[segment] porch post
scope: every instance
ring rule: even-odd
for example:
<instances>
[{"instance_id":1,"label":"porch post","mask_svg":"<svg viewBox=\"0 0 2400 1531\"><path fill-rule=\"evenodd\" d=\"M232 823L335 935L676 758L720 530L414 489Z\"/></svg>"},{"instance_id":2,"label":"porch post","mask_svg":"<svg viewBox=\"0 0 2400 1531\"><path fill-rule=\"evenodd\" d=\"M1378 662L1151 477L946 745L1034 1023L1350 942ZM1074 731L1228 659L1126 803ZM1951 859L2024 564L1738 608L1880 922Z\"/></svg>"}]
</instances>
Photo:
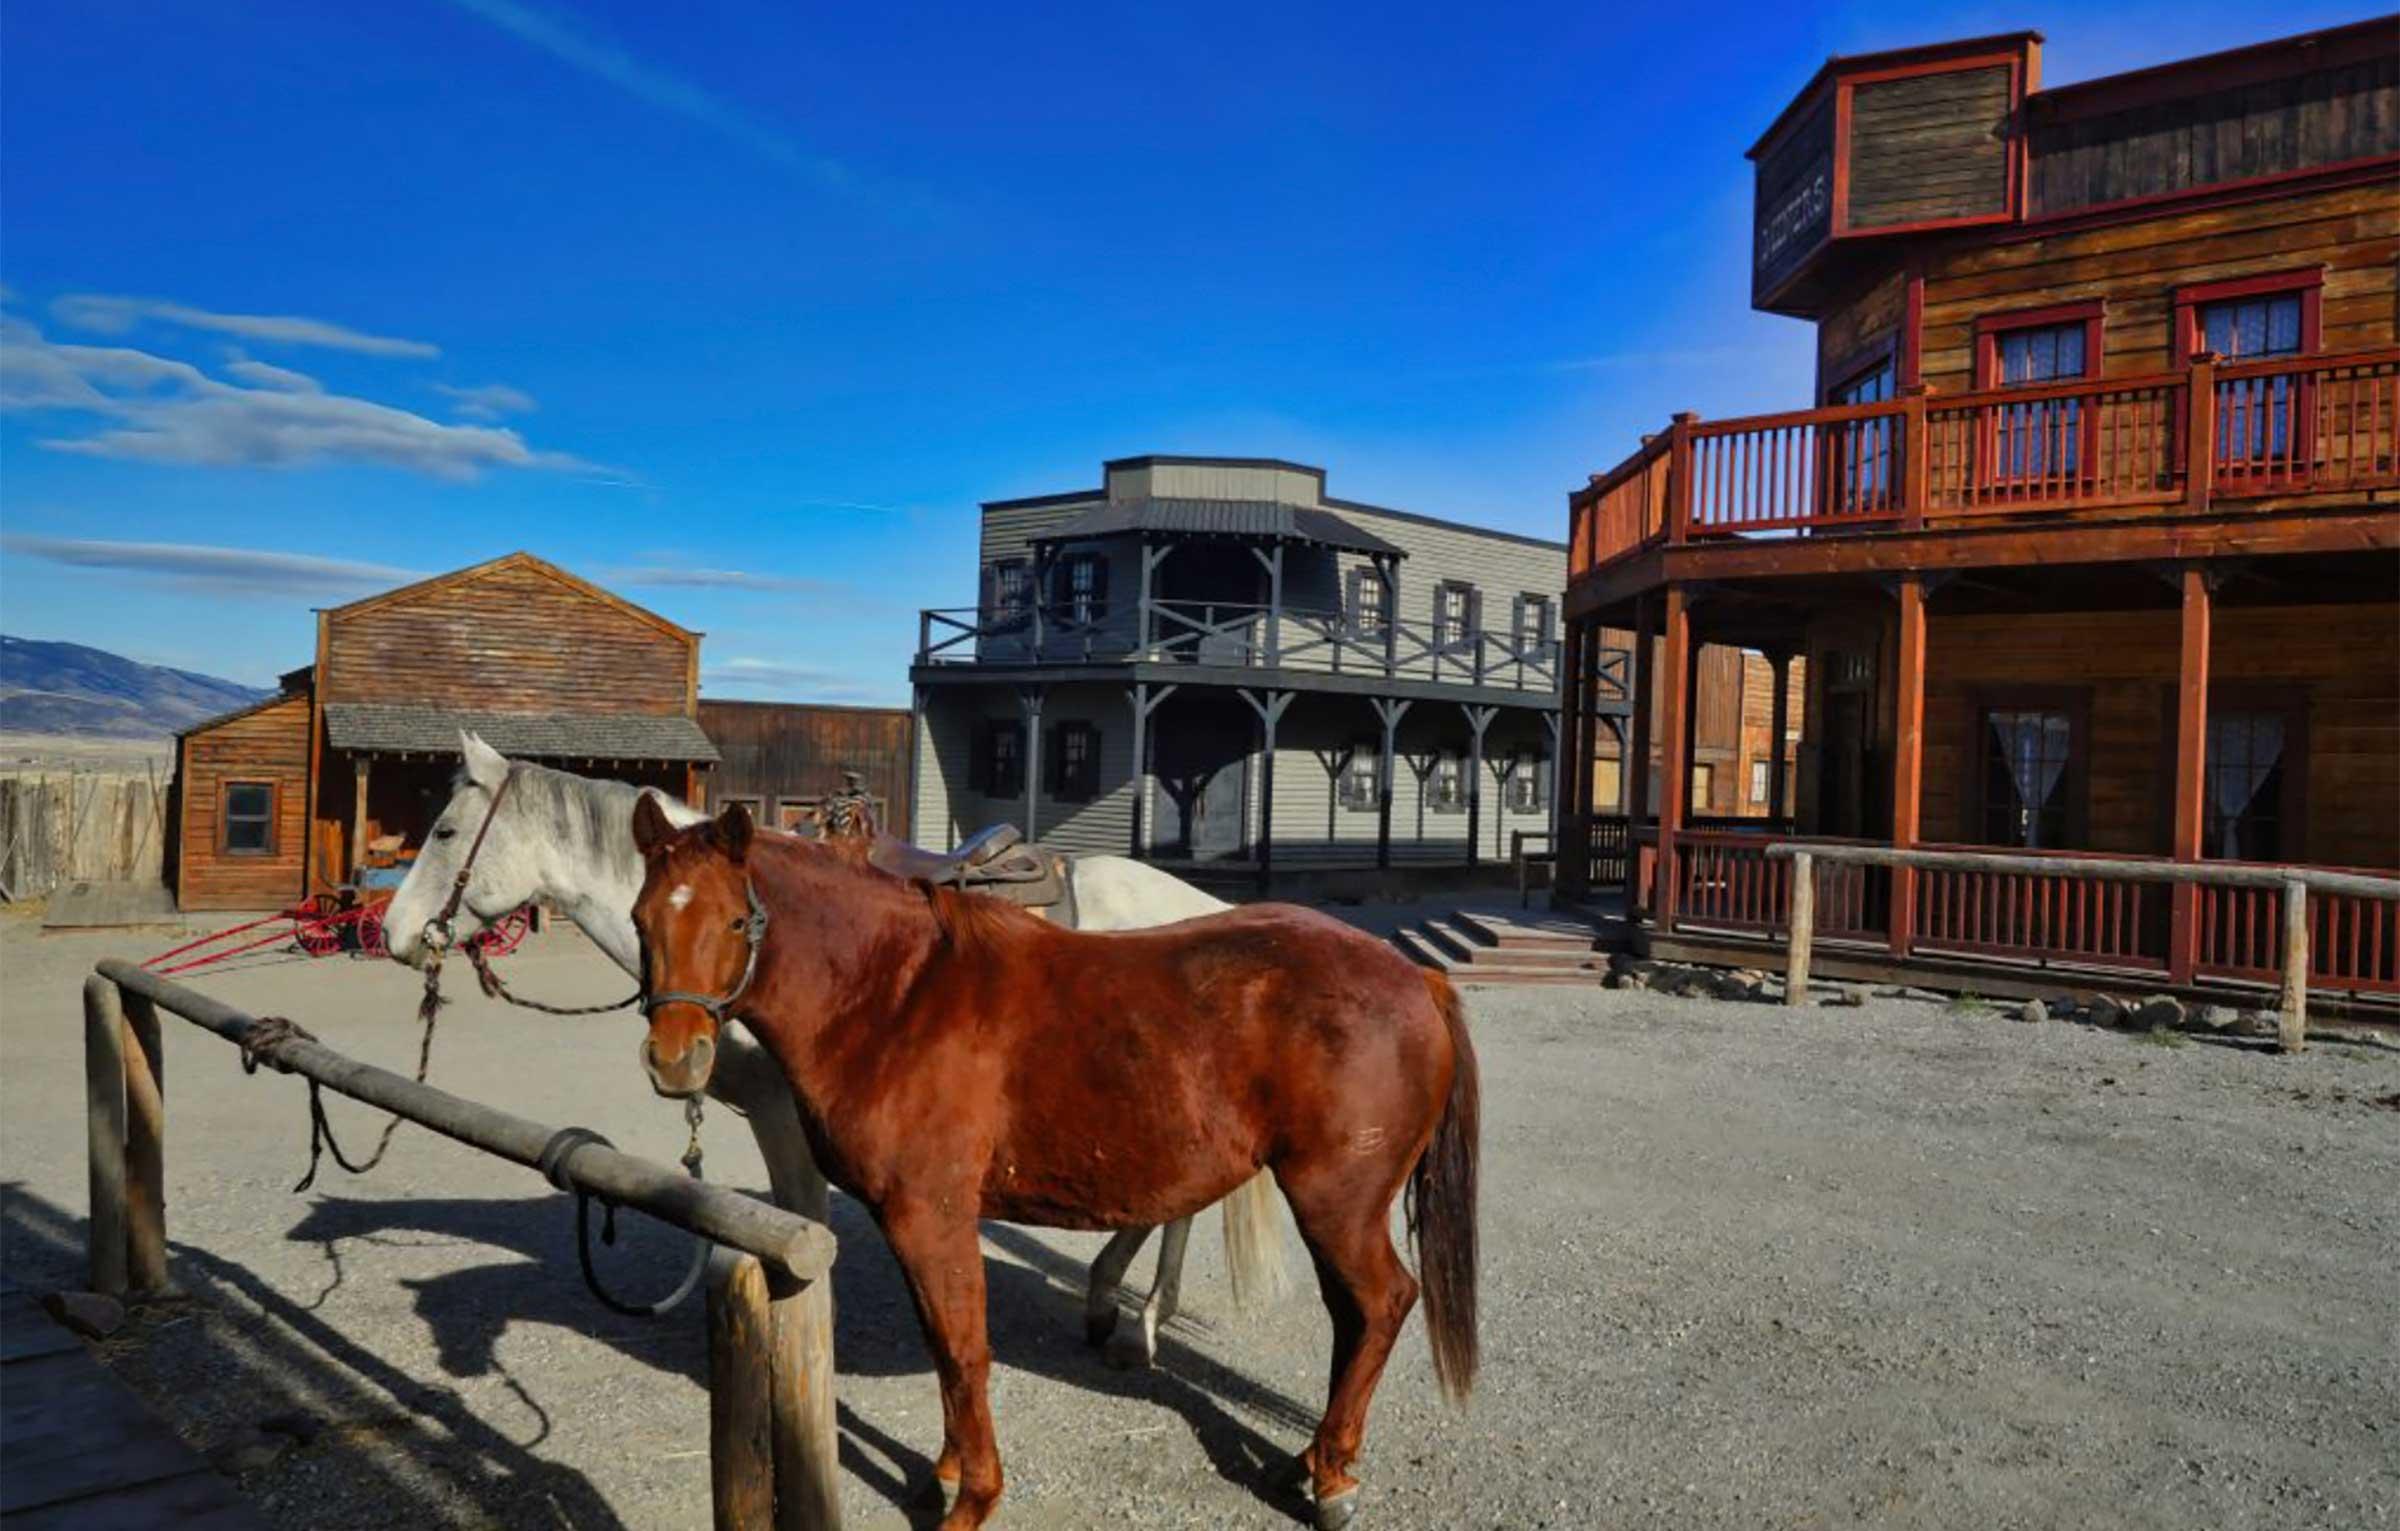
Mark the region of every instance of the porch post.
<instances>
[{"instance_id":1,"label":"porch post","mask_svg":"<svg viewBox=\"0 0 2400 1531\"><path fill-rule=\"evenodd\" d=\"M1025 730L1024 767L1024 839L1031 841L1038 839L1038 796L1041 774L1042 718L1046 689L1039 685L1022 685L1018 689Z\"/></svg>"},{"instance_id":2,"label":"porch post","mask_svg":"<svg viewBox=\"0 0 2400 1531\"><path fill-rule=\"evenodd\" d=\"M1384 625L1384 672L1387 678L1396 676L1397 653L1397 631L1399 623L1397 571L1395 560L1388 554L1374 555L1374 565L1384 593L1385 620Z\"/></svg>"},{"instance_id":3,"label":"porch post","mask_svg":"<svg viewBox=\"0 0 2400 1531\"><path fill-rule=\"evenodd\" d=\"M1897 589L1899 603L1895 703L1892 845L1897 849L1913 848L1920 834L1926 632L1925 587L1922 578L1913 574L1901 577ZM1906 958L1912 945L1916 874L1913 867L1895 866L1892 871L1889 925L1890 949L1896 958Z\"/></svg>"},{"instance_id":4,"label":"porch post","mask_svg":"<svg viewBox=\"0 0 2400 1531\"><path fill-rule=\"evenodd\" d=\"M1653 902L1655 929L1664 932L1674 928L1678 888L1675 842L1685 820L1690 776L1689 735L1685 714L1693 665L1688 593L1684 585L1669 583L1664 592L1663 714L1660 721L1664 744L1656 852L1657 868Z\"/></svg>"},{"instance_id":5,"label":"porch post","mask_svg":"<svg viewBox=\"0 0 2400 1531\"><path fill-rule=\"evenodd\" d=\"M1129 855L1136 860L1144 859L1148 848L1145 833L1146 806L1151 784L1149 761L1148 718L1179 688L1172 684L1153 686L1145 681L1129 687L1128 700L1133 713L1132 756L1132 781L1133 801L1131 806Z\"/></svg>"},{"instance_id":6,"label":"porch post","mask_svg":"<svg viewBox=\"0 0 2400 1531\"><path fill-rule=\"evenodd\" d=\"M1467 787L1468 866L1471 870L1479 865L1480 787L1483 772L1485 735L1497 711L1495 706L1475 706L1462 703L1462 710L1470 727L1471 737Z\"/></svg>"},{"instance_id":7,"label":"porch post","mask_svg":"<svg viewBox=\"0 0 2400 1531\"><path fill-rule=\"evenodd\" d=\"M2170 853L2177 862L2196 862L2205 858L2207 724L2213 597L2210 575L2199 566L2187 566L2178 573L2181 601L2180 645L2175 732L2176 763ZM2188 985L2195 977L2199 946L2200 890L2197 884L2179 883L2172 885L2169 965L2171 981Z\"/></svg>"},{"instance_id":8,"label":"porch post","mask_svg":"<svg viewBox=\"0 0 2400 1531\"><path fill-rule=\"evenodd\" d=\"M367 849L368 797L370 778L370 756L362 751L354 757L354 801L352 831L349 861L349 879L355 882L364 862Z\"/></svg>"},{"instance_id":9,"label":"porch post","mask_svg":"<svg viewBox=\"0 0 2400 1531\"><path fill-rule=\"evenodd\" d=\"M1551 831L1554 861L1554 886L1579 892L1585 879L1578 867L1579 858L1570 855L1568 840L1592 809L1585 799L1582 770L1571 744L1582 739L1585 707L1583 639L1587 623L1569 619L1561 655L1561 711L1548 717L1551 724L1553 781Z\"/></svg>"},{"instance_id":10,"label":"porch post","mask_svg":"<svg viewBox=\"0 0 2400 1531\"><path fill-rule=\"evenodd\" d=\"M1393 799L1396 727L1413 703L1408 699L1369 698L1381 724L1380 762L1379 766L1377 864L1379 870L1388 870L1390 862L1391 814Z\"/></svg>"},{"instance_id":11,"label":"porch post","mask_svg":"<svg viewBox=\"0 0 2400 1531\"><path fill-rule=\"evenodd\" d=\"M1791 656L1789 652L1780 651L1769 655L1774 689L1771 707L1771 725L1768 816L1771 821L1784 819L1787 790L1786 739L1788 728L1788 702Z\"/></svg>"},{"instance_id":12,"label":"porch post","mask_svg":"<svg viewBox=\"0 0 2400 1531\"><path fill-rule=\"evenodd\" d=\"M1657 689L1656 659L1651 633L1657 616L1655 597L1646 594L1636 600L1629 674L1632 708L1630 733L1620 771L1628 821L1627 911L1653 908L1650 887L1644 884L1640 875L1640 831L1650 816L1652 711Z\"/></svg>"},{"instance_id":13,"label":"porch post","mask_svg":"<svg viewBox=\"0 0 2400 1531\"><path fill-rule=\"evenodd\" d=\"M1701 662L1708 644L1695 638L1691 644L1690 661L1684 684L1683 711L1684 749L1686 780L1686 818L1713 811L1713 803L1699 803L1693 796L1691 778L1696 776L1697 754L1697 715L1699 708Z\"/></svg>"},{"instance_id":14,"label":"porch post","mask_svg":"<svg viewBox=\"0 0 2400 1531\"><path fill-rule=\"evenodd\" d=\"M1262 895L1271 889L1277 735L1279 721L1296 693L1289 690L1255 691L1241 687L1237 693L1252 709L1260 721L1262 742L1260 781L1260 826L1257 847L1257 884Z\"/></svg>"},{"instance_id":15,"label":"porch post","mask_svg":"<svg viewBox=\"0 0 2400 1531\"><path fill-rule=\"evenodd\" d=\"M1280 623L1283 612L1284 545L1277 541L1270 552L1263 552L1254 546L1249 550L1267 571L1269 586L1269 598L1264 646L1264 663L1267 668L1277 668L1280 662Z\"/></svg>"}]
</instances>

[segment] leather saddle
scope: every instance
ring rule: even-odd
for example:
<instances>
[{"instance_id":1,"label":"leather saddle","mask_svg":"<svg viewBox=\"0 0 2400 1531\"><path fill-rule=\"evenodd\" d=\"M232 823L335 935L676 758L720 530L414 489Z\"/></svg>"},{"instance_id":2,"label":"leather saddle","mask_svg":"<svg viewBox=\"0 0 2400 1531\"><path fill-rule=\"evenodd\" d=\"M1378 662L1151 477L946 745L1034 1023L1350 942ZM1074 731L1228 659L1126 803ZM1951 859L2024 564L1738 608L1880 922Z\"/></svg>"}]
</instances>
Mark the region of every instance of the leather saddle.
<instances>
[{"instance_id":1,"label":"leather saddle","mask_svg":"<svg viewBox=\"0 0 2400 1531\"><path fill-rule=\"evenodd\" d=\"M1000 898L1070 926L1074 923L1071 897L1070 858L1026 840L1014 825L1003 823L980 830L949 852L930 852L891 837L879 837L867 855L870 864L895 875Z\"/></svg>"}]
</instances>

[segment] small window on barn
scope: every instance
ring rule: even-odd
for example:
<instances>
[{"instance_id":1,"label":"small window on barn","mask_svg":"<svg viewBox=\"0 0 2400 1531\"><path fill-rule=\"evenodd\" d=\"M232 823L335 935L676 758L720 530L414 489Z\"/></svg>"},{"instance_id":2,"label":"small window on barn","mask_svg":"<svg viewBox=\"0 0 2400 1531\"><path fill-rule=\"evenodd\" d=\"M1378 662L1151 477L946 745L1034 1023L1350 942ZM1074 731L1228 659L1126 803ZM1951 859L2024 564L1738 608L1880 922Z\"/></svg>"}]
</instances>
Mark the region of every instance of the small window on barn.
<instances>
[{"instance_id":1,"label":"small window on barn","mask_svg":"<svg viewBox=\"0 0 2400 1531\"><path fill-rule=\"evenodd\" d=\"M1083 721L1069 721L1061 724L1053 731L1051 757L1049 762L1050 794L1055 801L1067 803L1088 802L1097 795L1098 781L1099 732L1093 724Z\"/></svg>"},{"instance_id":2,"label":"small window on barn","mask_svg":"<svg viewBox=\"0 0 2400 1531\"><path fill-rule=\"evenodd\" d=\"M1374 812L1380 806L1380 745L1362 741L1352 746L1337 781L1337 800L1344 810Z\"/></svg>"},{"instance_id":3,"label":"small window on barn","mask_svg":"<svg viewBox=\"0 0 2400 1531\"><path fill-rule=\"evenodd\" d=\"M274 814L276 790L272 783L228 782L222 788L222 831L224 852L234 855L272 855L276 849Z\"/></svg>"}]
</instances>

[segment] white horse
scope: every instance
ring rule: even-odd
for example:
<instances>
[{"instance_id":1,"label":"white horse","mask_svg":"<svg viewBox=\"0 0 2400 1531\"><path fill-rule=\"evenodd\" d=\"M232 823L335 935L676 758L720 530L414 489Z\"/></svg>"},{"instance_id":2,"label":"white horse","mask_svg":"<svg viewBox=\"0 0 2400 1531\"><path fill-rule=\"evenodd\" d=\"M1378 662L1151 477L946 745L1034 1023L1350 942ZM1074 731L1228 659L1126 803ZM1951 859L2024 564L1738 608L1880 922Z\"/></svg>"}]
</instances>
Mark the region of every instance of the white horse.
<instances>
[{"instance_id":1,"label":"white horse","mask_svg":"<svg viewBox=\"0 0 2400 1531\"><path fill-rule=\"evenodd\" d=\"M480 831L483 836L452 926L460 943L500 916L538 897L566 914L615 964L639 979L640 951L631 913L645 870L632 836L633 806L641 796L653 796L679 828L707 816L664 792L508 760L474 734L461 733L464 771L410 871L384 913L385 940L394 958L414 965L425 959L425 928L439 913ZM778 1204L798 1212L813 1169L790 1083L764 1049L743 1030L727 1030L707 1092L745 1114L753 1130ZM1231 907L1170 875L1128 858L1089 855L1071 862L1077 928L1100 931L1146 927L1219 912ZM1237 1298L1270 1294L1282 1287L1279 1228L1269 1176L1261 1174L1224 1202L1225 1237ZM1175 1315L1191 1220L1168 1224L1137 1337L1110 1348L1118 1361L1155 1363L1157 1328ZM1093 1264L1086 1302L1087 1339L1105 1345L1116 1330L1122 1279L1151 1230L1137 1227L1116 1233Z\"/></svg>"}]
</instances>

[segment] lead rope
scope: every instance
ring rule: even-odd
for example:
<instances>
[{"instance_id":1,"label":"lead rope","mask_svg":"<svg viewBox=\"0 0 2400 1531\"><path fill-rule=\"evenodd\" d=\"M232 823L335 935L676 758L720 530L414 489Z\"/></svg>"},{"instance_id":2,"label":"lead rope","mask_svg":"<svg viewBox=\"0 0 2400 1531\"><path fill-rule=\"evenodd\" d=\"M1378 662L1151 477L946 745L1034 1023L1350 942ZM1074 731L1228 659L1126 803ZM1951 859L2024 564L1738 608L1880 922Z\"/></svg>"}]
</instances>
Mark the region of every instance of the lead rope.
<instances>
[{"instance_id":1,"label":"lead rope","mask_svg":"<svg viewBox=\"0 0 2400 1531\"><path fill-rule=\"evenodd\" d=\"M613 1247L616 1241L615 1204L576 1185L565 1172L573 1153L590 1144L614 1148L606 1137L584 1128L565 1128L555 1135L541 1154L539 1168L556 1187L577 1196L577 1248L581 1272L588 1290L605 1308L627 1317L654 1318L672 1311L690 1297L700 1283L712 1244L706 1237L694 1235L690 1260L680 1283L662 1298L647 1302L626 1302L605 1289L592 1256L589 1224L591 1202L598 1198L603 1208L601 1241ZM704 1180L700 1129L703 1109L700 1096L686 1098L687 1145L680 1162L694 1181Z\"/></svg>"}]
</instances>

